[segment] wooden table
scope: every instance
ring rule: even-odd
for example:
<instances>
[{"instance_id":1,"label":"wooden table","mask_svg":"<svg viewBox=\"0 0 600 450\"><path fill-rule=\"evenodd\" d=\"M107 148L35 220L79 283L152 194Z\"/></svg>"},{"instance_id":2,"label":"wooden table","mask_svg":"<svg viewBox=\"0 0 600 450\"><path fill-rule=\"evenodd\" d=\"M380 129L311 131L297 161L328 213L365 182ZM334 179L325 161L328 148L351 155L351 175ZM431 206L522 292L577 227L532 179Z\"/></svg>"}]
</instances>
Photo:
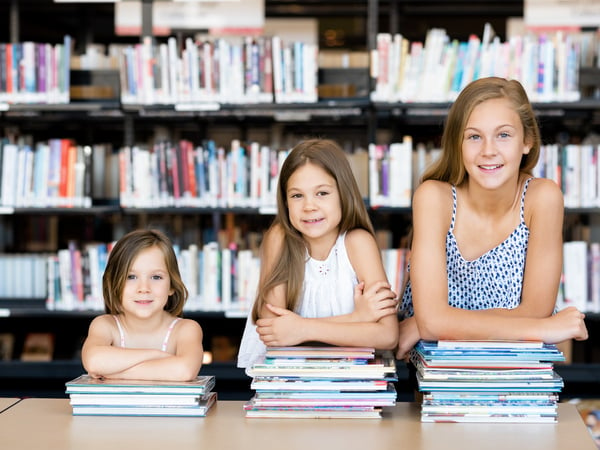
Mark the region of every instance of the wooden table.
<instances>
[{"instance_id":1,"label":"wooden table","mask_svg":"<svg viewBox=\"0 0 600 450\"><path fill-rule=\"evenodd\" d=\"M124 448L151 450L189 449L224 450L251 449L318 450L322 449L367 450L434 449L485 450L489 449L508 450L526 449L531 450L597 450L590 435L574 405L559 404L559 419L558 424L420 423L420 406L415 403L398 403L383 419L254 419L246 418L240 401L218 401L205 418L155 417L111 417L73 416L69 401L65 399L24 399L0 415L0 442L2 449L113 450Z\"/></svg>"}]
</instances>

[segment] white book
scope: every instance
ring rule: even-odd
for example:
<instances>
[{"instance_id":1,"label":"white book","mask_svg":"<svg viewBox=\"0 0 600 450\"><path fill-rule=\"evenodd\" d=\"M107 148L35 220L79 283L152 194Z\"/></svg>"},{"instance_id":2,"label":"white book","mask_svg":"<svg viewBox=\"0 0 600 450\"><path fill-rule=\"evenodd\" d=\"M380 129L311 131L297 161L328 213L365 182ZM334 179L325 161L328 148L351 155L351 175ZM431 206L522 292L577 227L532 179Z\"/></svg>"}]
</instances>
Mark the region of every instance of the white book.
<instances>
[{"instance_id":1,"label":"white book","mask_svg":"<svg viewBox=\"0 0 600 450\"><path fill-rule=\"evenodd\" d=\"M73 285L74 281L72 278L72 264L71 253L69 249L58 249L58 263L60 282L60 301L55 303L57 309L69 310L73 310L75 306L75 296L73 290Z\"/></svg>"},{"instance_id":2,"label":"white book","mask_svg":"<svg viewBox=\"0 0 600 450\"><path fill-rule=\"evenodd\" d=\"M589 308L590 312L599 313L600 311L600 243L596 242L590 242L590 291L590 306Z\"/></svg>"},{"instance_id":3,"label":"white book","mask_svg":"<svg viewBox=\"0 0 600 450\"><path fill-rule=\"evenodd\" d=\"M563 263L564 285L563 291L564 295L564 306L574 306L583 312L588 311L588 271L588 243L584 241L570 241L563 244Z\"/></svg>"},{"instance_id":4,"label":"white book","mask_svg":"<svg viewBox=\"0 0 600 450\"><path fill-rule=\"evenodd\" d=\"M12 207L16 206L16 200L18 181L18 163L19 147L15 144L4 144L2 151L2 175L1 196L1 200L0 204L3 206Z\"/></svg>"},{"instance_id":5,"label":"white book","mask_svg":"<svg viewBox=\"0 0 600 450\"><path fill-rule=\"evenodd\" d=\"M202 288L202 296L203 310L208 311L218 311L221 309L220 282L219 247L217 242L210 242L203 245L202 251L203 257Z\"/></svg>"},{"instance_id":6,"label":"white book","mask_svg":"<svg viewBox=\"0 0 600 450\"><path fill-rule=\"evenodd\" d=\"M232 250L228 248L222 248L221 253L221 307L224 312L231 308L232 300L232 290L233 286L232 273L233 271Z\"/></svg>"},{"instance_id":7,"label":"white book","mask_svg":"<svg viewBox=\"0 0 600 450\"><path fill-rule=\"evenodd\" d=\"M177 53L177 41L175 37L172 36L167 39L167 45L168 65L165 69L168 73L169 80L168 103L176 103L179 99L178 95L179 83L178 71L179 59Z\"/></svg>"}]
</instances>

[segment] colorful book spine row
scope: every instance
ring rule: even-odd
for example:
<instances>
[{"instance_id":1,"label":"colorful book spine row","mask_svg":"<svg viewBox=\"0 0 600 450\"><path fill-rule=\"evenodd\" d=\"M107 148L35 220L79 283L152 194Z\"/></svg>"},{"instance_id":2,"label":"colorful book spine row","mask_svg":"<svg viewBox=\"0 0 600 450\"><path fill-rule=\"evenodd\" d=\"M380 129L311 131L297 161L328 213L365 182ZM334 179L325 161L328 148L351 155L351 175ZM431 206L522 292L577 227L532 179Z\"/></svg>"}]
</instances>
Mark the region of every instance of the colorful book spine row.
<instances>
[{"instance_id":1,"label":"colorful book spine row","mask_svg":"<svg viewBox=\"0 0 600 450\"><path fill-rule=\"evenodd\" d=\"M215 242L210 242L200 246L193 244L185 248L175 247L181 274L189 293L189 297L185 307L189 311L221 311L235 313L240 312L245 313L253 301L259 273L259 260L250 249L239 250L232 244L224 249ZM70 243L68 248L60 249L55 255L37 256L38 261L41 257L46 263L47 290L38 298L46 298L46 307L51 310L103 310L102 279L108 257L113 244L93 243L80 248L75 243ZM24 297L18 292L12 292L11 297Z\"/></svg>"},{"instance_id":2,"label":"colorful book spine row","mask_svg":"<svg viewBox=\"0 0 600 450\"><path fill-rule=\"evenodd\" d=\"M7 207L90 207L92 203L91 198L91 171L92 149L88 146L79 146L69 139L52 139L46 142L39 142L33 146L28 144L14 144L6 142L0 143L0 206Z\"/></svg>"},{"instance_id":3,"label":"colorful book spine row","mask_svg":"<svg viewBox=\"0 0 600 450\"><path fill-rule=\"evenodd\" d=\"M274 209L276 202L276 186L280 168L289 151L275 150L267 146L254 143L244 146L237 140L233 140L229 149L216 145L214 141L208 140L199 145L194 145L191 141L182 140L175 144L168 142L157 142L149 149L138 147L125 147L120 150L120 202L122 207L163 207L167 206L188 207L245 207Z\"/></svg>"},{"instance_id":4,"label":"colorful book spine row","mask_svg":"<svg viewBox=\"0 0 600 450\"><path fill-rule=\"evenodd\" d=\"M170 37L166 43L153 44L149 38L139 44L127 47L122 52L120 67L121 81L121 101L125 104L173 104L182 108L201 108L220 103L242 104L255 103L300 103L317 102L318 46L297 41L287 43L277 36L269 37L253 37L201 40L185 39L180 48L176 38Z\"/></svg>"},{"instance_id":5,"label":"colorful book spine row","mask_svg":"<svg viewBox=\"0 0 600 450\"><path fill-rule=\"evenodd\" d=\"M102 278L113 243L89 243L80 248L75 242L70 242L67 248L61 249L55 254L0 254L0 298L19 299L46 299L46 308L52 310L103 310ZM254 299L261 264L254 249L238 249L237 244L221 245L216 242L209 242L203 245L192 244L185 248L175 247L182 278L189 292L189 298L185 308L189 311L222 311L234 314L246 314ZM403 285L408 255L407 249L386 249L381 251L386 271L396 293Z\"/></svg>"},{"instance_id":6,"label":"colorful book spine row","mask_svg":"<svg viewBox=\"0 0 600 450\"><path fill-rule=\"evenodd\" d=\"M537 176L552 179L561 187L564 195L564 203L566 208L595 207L600 207L600 164L598 160L600 153L600 145L588 144L577 145L573 144L564 145L554 144L541 146L540 160L533 174Z\"/></svg>"},{"instance_id":7,"label":"colorful book spine row","mask_svg":"<svg viewBox=\"0 0 600 450\"><path fill-rule=\"evenodd\" d=\"M452 102L464 87L473 80L489 76L496 76L520 80L531 100L535 102L576 101L580 99L579 82L579 70L581 63L582 34L559 31L552 35L534 34L513 37L504 42L487 30L482 38L473 34L465 43L450 38L444 29L435 28L428 31L424 42L408 40L400 34L379 33L377 37L377 47L371 60L371 72L376 81L375 88L371 95L371 100L379 102Z\"/></svg>"},{"instance_id":8,"label":"colorful book spine row","mask_svg":"<svg viewBox=\"0 0 600 450\"><path fill-rule=\"evenodd\" d=\"M71 40L70 36L65 36L63 42L58 44L28 42L10 43L0 43L0 103L32 103L55 104L69 103Z\"/></svg>"}]
</instances>

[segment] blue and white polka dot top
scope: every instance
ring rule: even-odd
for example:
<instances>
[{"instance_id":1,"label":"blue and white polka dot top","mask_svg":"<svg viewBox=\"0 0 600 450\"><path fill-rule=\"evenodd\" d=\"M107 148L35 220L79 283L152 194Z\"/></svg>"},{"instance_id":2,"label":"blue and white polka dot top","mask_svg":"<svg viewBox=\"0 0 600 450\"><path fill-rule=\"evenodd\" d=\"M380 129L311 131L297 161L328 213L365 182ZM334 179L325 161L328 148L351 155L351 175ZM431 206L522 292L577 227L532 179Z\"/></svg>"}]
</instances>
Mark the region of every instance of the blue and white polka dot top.
<instances>
[{"instance_id":1,"label":"blue and white polka dot top","mask_svg":"<svg viewBox=\"0 0 600 450\"><path fill-rule=\"evenodd\" d=\"M446 238L446 255L448 278L448 302L450 306L463 309L476 310L495 308L513 309L520 304L524 269L529 237L529 231L524 219L524 204L526 191L531 178L525 181L520 204L520 222L513 232L508 236L506 240L476 259L471 261L465 260L460 252L453 232L454 228L457 206L456 188L452 185L453 207L451 223ZM401 309L406 317L411 317L414 313L412 301L412 289L410 279L403 294Z\"/></svg>"}]
</instances>

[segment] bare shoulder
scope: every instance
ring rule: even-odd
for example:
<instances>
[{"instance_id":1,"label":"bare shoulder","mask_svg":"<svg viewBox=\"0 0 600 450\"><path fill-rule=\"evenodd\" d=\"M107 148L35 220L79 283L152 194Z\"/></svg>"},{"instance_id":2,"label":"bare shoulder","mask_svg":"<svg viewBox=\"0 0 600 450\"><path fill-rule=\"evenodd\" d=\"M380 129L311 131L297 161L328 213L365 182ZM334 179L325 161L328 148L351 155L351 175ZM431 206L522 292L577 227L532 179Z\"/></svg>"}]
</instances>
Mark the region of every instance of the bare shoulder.
<instances>
[{"instance_id":1,"label":"bare shoulder","mask_svg":"<svg viewBox=\"0 0 600 450\"><path fill-rule=\"evenodd\" d=\"M434 180L427 180L420 184L415 191L413 198L413 206L416 204L422 204L428 207L431 206L439 206L448 204L448 200L452 198L452 189L450 183Z\"/></svg>"},{"instance_id":2,"label":"bare shoulder","mask_svg":"<svg viewBox=\"0 0 600 450\"><path fill-rule=\"evenodd\" d=\"M202 329L200 325L196 320L183 318L178 323L176 327L180 333L190 334L197 335L202 335Z\"/></svg>"},{"instance_id":3,"label":"bare shoulder","mask_svg":"<svg viewBox=\"0 0 600 450\"><path fill-rule=\"evenodd\" d=\"M553 211L562 210L564 207L564 199L563 194L559 186L552 180L544 178L534 178L529 183L525 199L525 208L531 211L541 211L550 209Z\"/></svg>"},{"instance_id":4,"label":"bare shoulder","mask_svg":"<svg viewBox=\"0 0 600 450\"><path fill-rule=\"evenodd\" d=\"M90 329L94 328L99 329L111 329L116 328L116 322L113 316L109 314L102 314L97 316L91 321L90 325Z\"/></svg>"},{"instance_id":5,"label":"bare shoulder","mask_svg":"<svg viewBox=\"0 0 600 450\"><path fill-rule=\"evenodd\" d=\"M371 233L361 228L357 228L347 232L345 239L345 245L347 249L355 249L359 250L364 247L368 245L372 245L376 243L375 239Z\"/></svg>"},{"instance_id":6,"label":"bare shoulder","mask_svg":"<svg viewBox=\"0 0 600 450\"><path fill-rule=\"evenodd\" d=\"M116 322L113 316L109 314L103 314L98 316L97 316L91 321L88 332L88 338L97 339L103 342L111 342L115 339L114 335L118 335L118 331Z\"/></svg>"}]
</instances>

